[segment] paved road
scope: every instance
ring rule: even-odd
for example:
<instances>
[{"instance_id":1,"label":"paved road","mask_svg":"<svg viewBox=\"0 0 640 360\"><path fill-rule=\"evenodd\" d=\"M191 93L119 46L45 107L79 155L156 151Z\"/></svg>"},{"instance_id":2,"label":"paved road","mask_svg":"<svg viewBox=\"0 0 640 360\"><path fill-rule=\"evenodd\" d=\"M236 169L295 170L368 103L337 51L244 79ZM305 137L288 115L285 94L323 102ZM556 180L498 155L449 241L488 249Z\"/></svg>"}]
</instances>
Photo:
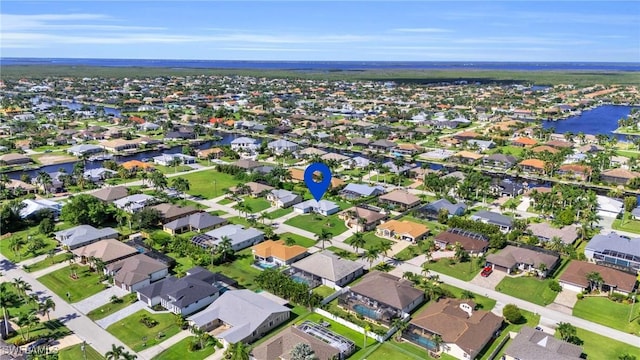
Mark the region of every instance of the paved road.
<instances>
[{"instance_id":1,"label":"paved road","mask_svg":"<svg viewBox=\"0 0 640 360\"><path fill-rule=\"evenodd\" d=\"M640 348L640 337L620 331L601 325L567 314L541 306L489 289L445 275L432 271L431 272L438 275L440 280L447 284L479 294L497 300L501 305L508 304L514 304L523 309L540 315L545 318L552 319L557 323L562 322L568 322L575 326ZM397 276L402 276L403 272L410 271L420 275L421 268L406 262L402 262L391 272Z\"/></svg>"}]
</instances>

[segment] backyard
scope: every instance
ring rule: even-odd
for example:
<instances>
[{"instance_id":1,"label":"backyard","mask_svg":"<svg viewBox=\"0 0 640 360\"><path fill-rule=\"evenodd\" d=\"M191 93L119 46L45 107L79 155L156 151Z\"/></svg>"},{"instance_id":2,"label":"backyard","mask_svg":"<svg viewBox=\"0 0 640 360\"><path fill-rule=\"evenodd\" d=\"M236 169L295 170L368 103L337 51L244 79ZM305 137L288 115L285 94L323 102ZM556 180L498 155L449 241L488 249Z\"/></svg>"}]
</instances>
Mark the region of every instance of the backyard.
<instances>
[{"instance_id":1,"label":"backyard","mask_svg":"<svg viewBox=\"0 0 640 360\"><path fill-rule=\"evenodd\" d=\"M212 345L205 346L205 348L198 351L189 351L189 343L197 338L193 336L191 336L182 340L165 350L152 359L157 360L181 360L185 359L194 360L200 360L205 358L213 354L216 350L214 346Z\"/></svg>"},{"instance_id":2,"label":"backyard","mask_svg":"<svg viewBox=\"0 0 640 360\"><path fill-rule=\"evenodd\" d=\"M240 285L253 290L257 289L257 285L254 283L255 277L261 273L261 271L252 266L253 262L253 256L251 248L248 248L236 253L236 258L233 262L214 266L208 268L214 272L219 272L237 281Z\"/></svg>"},{"instance_id":3,"label":"backyard","mask_svg":"<svg viewBox=\"0 0 640 360\"><path fill-rule=\"evenodd\" d=\"M494 308L496 304L496 300L478 294L470 293L474 296L470 299L477 304L478 308L486 311L490 311ZM440 287L451 292L456 298L460 299L462 298L463 290L454 286L442 283Z\"/></svg>"},{"instance_id":4,"label":"backyard","mask_svg":"<svg viewBox=\"0 0 640 360\"><path fill-rule=\"evenodd\" d=\"M551 290L549 285L554 279L549 279L541 280L534 277L520 276L522 277L511 277L507 276L497 285L495 289L505 294L543 306L545 306L552 303L557 295L557 293Z\"/></svg>"},{"instance_id":5,"label":"backyard","mask_svg":"<svg viewBox=\"0 0 640 360\"><path fill-rule=\"evenodd\" d=\"M49 321L43 321L32 327L29 331L29 339L33 339L47 337L57 339L59 339L71 334L71 332L59 319L53 319ZM23 340L18 329L16 335L5 340L8 344L14 344L18 341L22 341ZM26 330L25 335L26 337Z\"/></svg>"},{"instance_id":6,"label":"backyard","mask_svg":"<svg viewBox=\"0 0 640 360\"><path fill-rule=\"evenodd\" d=\"M248 197L248 196L243 198L243 202L251 208L250 213L257 213L267 209L272 206L271 205L268 201L262 198L256 198Z\"/></svg>"},{"instance_id":7,"label":"backyard","mask_svg":"<svg viewBox=\"0 0 640 360\"><path fill-rule=\"evenodd\" d=\"M191 195L198 196L208 199L214 198L222 195L226 193L226 189L237 185L241 181L233 179L233 176L213 170L205 170L182 175L180 176L190 181L190 190L186 192Z\"/></svg>"},{"instance_id":8,"label":"backyard","mask_svg":"<svg viewBox=\"0 0 640 360\"><path fill-rule=\"evenodd\" d=\"M613 221L612 228L616 230L619 230L633 233L640 234L640 221L632 219L630 219L630 214L625 212L623 218L624 219L616 219Z\"/></svg>"},{"instance_id":9,"label":"backyard","mask_svg":"<svg viewBox=\"0 0 640 360\"><path fill-rule=\"evenodd\" d=\"M308 320L317 324L324 321L330 324L329 330L338 334L354 342L358 350L349 358L356 359L361 359L367 351L367 347L373 346L376 342L375 340L369 337L366 338L366 347L362 347L365 343L365 339L364 335L334 321L324 317L316 313L312 313L303 320L301 321Z\"/></svg>"},{"instance_id":10,"label":"backyard","mask_svg":"<svg viewBox=\"0 0 640 360\"><path fill-rule=\"evenodd\" d=\"M520 311L526 321L519 324L512 324L505 321L501 330L500 335L481 351L477 358L484 360L488 360L490 355L500 344L505 337L508 337L510 332L518 332L523 326L536 327L539 323L540 319L540 315L535 314L522 309ZM495 359L500 359L504 351L508 347L508 343L512 340L508 340L501 349Z\"/></svg>"},{"instance_id":11,"label":"backyard","mask_svg":"<svg viewBox=\"0 0 640 360\"><path fill-rule=\"evenodd\" d=\"M133 294L128 294L123 297L119 298L120 301L114 304L115 303L110 302L93 310L86 314L91 320L95 321L101 319L118 311L128 306L137 301L137 296L134 292Z\"/></svg>"},{"instance_id":12,"label":"backyard","mask_svg":"<svg viewBox=\"0 0 640 360\"><path fill-rule=\"evenodd\" d=\"M58 246L58 241L39 233L36 227L14 233L10 236L1 240L0 241L0 253L12 262L17 263L24 260L49 253L52 250ZM26 244L26 242L32 242L40 239L43 241L44 247L37 249L30 249ZM11 246L12 238L21 238L25 243L20 248L12 249Z\"/></svg>"},{"instance_id":13,"label":"backyard","mask_svg":"<svg viewBox=\"0 0 640 360\"><path fill-rule=\"evenodd\" d=\"M337 214L325 217L325 216L313 214L309 214L307 215L299 215L286 221L285 224L309 231L315 234L320 234L322 229L329 231L334 236L338 235L348 230L343 221L338 218Z\"/></svg>"},{"instance_id":14,"label":"backyard","mask_svg":"<svg viewBox=\"0 0 640 360\"><path fill-rule=\"evenodd\" d=\"M619 356L625 354L631 354L637 357L640 356L640 350L636 347L624 343L580 328L576 328L577 332L577 337L584 341L583 348L583 353L587 354L587 359L618 359ZM556 337L560 336L556 331Z\"/></svg>"},{"instance_id":15,"label":"backyard","mask_svg":"<svg viewBox=\"0 0 640 360\"><path fill-rule=\"evenodd\" d=\"M632 333L640 336L640 323L638 323L640 316L638 312L640 306L635 306L635 313L631 315L631 321L629 321L633 305L614 302L606 297L586 297L576 302L573 309L573 315L584 319L610 327L628 333Z\"/></svg>"},{"instance_id":16,"label":"backyard","mask_svg":"<svg viewBox=\"0 0 640 360\"><path fill-rule=\"evenodd\" d=\"M436 272L451 276L464 281L469 281L475 277L480 269L473 257L470 261L464 262L455 262L451 265L449 259L442 259L435 261L430 262L428 266L429 270L432 270Z\"/></svg>"},{"instance_id":17,"label":"backyard","mask_svg":"<svg viewBox=\"0 0 640 360\"><path fill-rule=\"evenodd\" d=\"M368 250L374 248L380 248L380 245L384 243L392 243L393 245L393 241L388 239L381 238L375 235L375 233L371 232L366 232L368 233L364 233L363 237L366 242L363 249ZM353 241L354 237L355 236L352 236L345 240L345 243L349 244Z\"/></svg>"},{"instance_id":18,"label":"backyard","mask_svg":"<svg viewBox=\"0 0 640 360\"><path fill-rule=\"evenodd\" d=\"M130 347L133 351L137 352L156 345L178 333L180 330L176 323L175 315L170 313L156 314L151 314L145 310L141 310L109 326L106 330ZM143 315L147 316L158 323L154 327L148 327L140 321Z\"/></svg>"},{"instance_id":19,"label":"backyard","mask_svg":"<svg viewBox=\"0 0 640 360\"><path fill-rule=\"evenodd\" d=\"M100 280L100 275L95 272L91 272L88 266L77 266L77 279L71 278L71 267L68 266L43 276L37 279L45 286L62 298L70 302L76 302L95 294L105 289L106 286ZM69 298L66 297L69 293Z\"/></svg>"},{"instance_id":20,"label":"backyard","mask_svg":"<svg viewBox=\"0 0 640 360\"><path fill-rule=\"evenodd\" d=\"M85 351L82 350L82 344L77 344L63 349L58 352L58 360L75 360L79 359L94 360L102 360L105 358L89 345L85 345Z\"/></svg>"}]
</instances>

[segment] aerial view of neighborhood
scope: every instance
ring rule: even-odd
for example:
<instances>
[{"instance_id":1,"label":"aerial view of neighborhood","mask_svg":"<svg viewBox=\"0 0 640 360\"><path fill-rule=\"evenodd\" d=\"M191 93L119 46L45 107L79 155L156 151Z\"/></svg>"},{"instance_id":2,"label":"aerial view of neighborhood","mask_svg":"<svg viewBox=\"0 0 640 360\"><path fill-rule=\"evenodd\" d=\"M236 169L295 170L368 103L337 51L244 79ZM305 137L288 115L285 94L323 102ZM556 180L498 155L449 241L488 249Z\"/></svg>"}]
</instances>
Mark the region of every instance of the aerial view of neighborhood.
<instances>
[{"instance_id":1,"label":"aerial view of neighborhood","mask_svg":"<svg viewBox=\"0 0 640 360\"><path fill-rule=\"evenodd\" d=\"M481 58L479 63L423 60L410 56L421 46L403 46L404 36L455 43L464 28L396 27L375 41L362 35L307 35L312 43L299 43L293 35L247 34L190 37L164 33L157 23L126 24L107 11L87 3L58 14L51 3L40 10L8 1L2 12L2 59L0 60L0 359L81 360L640 360L640 4L620 2L615 21L636 28L620 38L594 30L612 57L587 50L579 55L591 61L575 62L572 58ZM145 60L177 57L151 51L164 46L191 49L233 37L235 50L220 44L219 51L245 51L249 60ZM476 42L500 52L491 41L511 43L519 35L544 54L547 46L583 51L580 42L556 44L550 38L528 40L523 34L501 38L479 34ZM593 2L576 15L576 30L586 23L610 24L605 2ZM293 61L308 56L303 46L335 49L336 61ZM259 14L281 16L279 10L304 6L298 3L252 3ZM158 6L172 28L173 19L197 10L176 10L171 1ZM361 42L374 42L382 50L393 39L398 55L371 52ZM504 4L502 21L534 21ZM357 62L341 58L343 46L359 48L364 60ZM221 18L229 16L238 4L216 3ZM334 24L358 4L335 3L345 7ZM308 6L321 17L327 3ZM263 53L289 57L260 61ZM619 39L631 49L615 49Z\"/></svg>"}]
</instances>

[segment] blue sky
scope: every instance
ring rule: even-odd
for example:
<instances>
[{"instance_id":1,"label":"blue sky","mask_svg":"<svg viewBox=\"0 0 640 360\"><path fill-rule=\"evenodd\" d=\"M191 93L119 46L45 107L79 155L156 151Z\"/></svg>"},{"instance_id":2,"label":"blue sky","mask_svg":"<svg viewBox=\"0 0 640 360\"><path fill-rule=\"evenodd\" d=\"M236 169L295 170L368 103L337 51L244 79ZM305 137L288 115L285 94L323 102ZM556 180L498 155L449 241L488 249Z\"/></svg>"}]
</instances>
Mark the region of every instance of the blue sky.
<instances>
[{"instance_id":1,"label":"blue sky","mask_svg":"<svg viewBox=\"0 0 640 360\"><path fill-rule=\"evenodd\" d=\"M257 2L239 1L47 1L3 0L0 9L0 54L4 57L142 58L147 59L266 60L415 61L593 61L640 62L640 2L575 1L407 1L288 1L284 2L262 1Z\"/></svg>"}]
</instances>

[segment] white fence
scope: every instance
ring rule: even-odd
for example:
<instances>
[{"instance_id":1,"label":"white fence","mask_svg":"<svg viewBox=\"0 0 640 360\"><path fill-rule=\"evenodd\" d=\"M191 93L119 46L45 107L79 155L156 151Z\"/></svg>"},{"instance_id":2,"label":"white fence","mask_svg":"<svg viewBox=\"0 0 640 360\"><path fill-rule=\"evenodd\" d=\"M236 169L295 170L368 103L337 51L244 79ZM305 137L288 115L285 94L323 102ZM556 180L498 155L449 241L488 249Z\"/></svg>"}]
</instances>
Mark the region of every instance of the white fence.
<instances>
[{"instance_id":1,"label":"white fence","mask_svg":"<svg viewBox=\"0 0 640 360\"><path fill-rule=\"evenodd\" d=\"M351 322L334 315L320 308L316 308L315 312L340 324L345 326L364 335L365 333L365 329ZM383 336L374 333L370 331L367 331L366 334L368 337L372 338L381 343L387 340L397 330L393 327Z\"/></svg>"}]
</instances>

